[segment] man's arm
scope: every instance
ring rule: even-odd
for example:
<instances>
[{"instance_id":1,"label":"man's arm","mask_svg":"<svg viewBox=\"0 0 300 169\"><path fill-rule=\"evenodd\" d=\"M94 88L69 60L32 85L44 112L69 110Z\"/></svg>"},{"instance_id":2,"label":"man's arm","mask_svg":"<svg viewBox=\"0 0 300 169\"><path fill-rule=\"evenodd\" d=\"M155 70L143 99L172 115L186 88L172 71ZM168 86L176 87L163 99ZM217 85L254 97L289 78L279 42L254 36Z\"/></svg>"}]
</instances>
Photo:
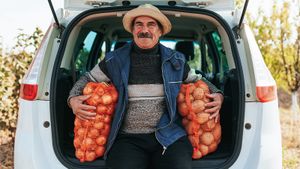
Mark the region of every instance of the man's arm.
<instances>
[{"instance_id":1,"label":"man's arm","mask_svg":"<svg viewBox=\"0 0 300 169\"><path fill-rule=\"evenodd\" d=\"M85 120L86 119L92 119L95 117L96 113L92 112L97 108L95 106L91 106L84 104L84 101L88 99L91 95L85 95L87 96L82 95L82 92L85 86L88 82L109 82L110 80L107 75L107 71L104 60L102 60L99 64L94 67L90 72L88 72L84 75L76 82L71 90L67 101L70 108L72 108L74 114L78 117Z\"/></svg>"},{"instance_id":2,"label":"man's arm","mask_svg":"<svg viewBox=\"0 0 300 169\"><path fill-rule=\"evenodd\" d=\"M80 78L74 85L69 94L68 101L69 104L70 97L71 99L72 97L82 95L82 92L85 86L88 82L109 82L110 80L107 75L107 70L104 59L99 64L94 67L90 72L88 72L82 76Z\"/></svg>"}]
</instances>

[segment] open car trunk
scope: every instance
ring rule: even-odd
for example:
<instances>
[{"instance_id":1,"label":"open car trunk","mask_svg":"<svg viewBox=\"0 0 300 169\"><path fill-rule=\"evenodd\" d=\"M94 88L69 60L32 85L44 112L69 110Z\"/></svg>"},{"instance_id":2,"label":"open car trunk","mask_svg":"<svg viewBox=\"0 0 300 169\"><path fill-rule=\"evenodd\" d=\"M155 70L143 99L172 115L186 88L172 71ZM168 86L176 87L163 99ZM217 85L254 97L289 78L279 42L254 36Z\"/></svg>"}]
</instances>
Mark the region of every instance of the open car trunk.
<instances>
[{"instance_id":1,"label":"open car trunk","mask_svg":"<svg viewBox=\"0 0 300 169\"><path fill-rule=\"evenodd\" d=\"M222 139L216 151L198 160L193 161L193 168L227 168L234 163L239 154L242 140L242 134L244 110L244 88L242 71L233 33L232 28L221 18L217 14L207 10L195 8L175 7L161 7L161 9L167 15L171 22L173 27L170 33L161 38L161 43L175 49L178 42L193 42L193 57L187 58L189 64L219 88L223 90L225 98L221 112ZM66 28L62 37L59 52L54 66L54 70L51 87L51 114L54 150L59 160L68 168L100 168L104 166L104 160L100 158L92 162L81 163L76 158L73 143L74 114L67 104L68 95L74 83L81 75L90 70L104 57L105 53L113 50L123 43L130 40L131 35L124 30L122 24L122 17L124 13L133 7L114 7L110 8L92 9L84 12L77 16ZM186 51L192 46L185 45L185 50L179 52L189 55Z\"/></svg>"}]
</instances>

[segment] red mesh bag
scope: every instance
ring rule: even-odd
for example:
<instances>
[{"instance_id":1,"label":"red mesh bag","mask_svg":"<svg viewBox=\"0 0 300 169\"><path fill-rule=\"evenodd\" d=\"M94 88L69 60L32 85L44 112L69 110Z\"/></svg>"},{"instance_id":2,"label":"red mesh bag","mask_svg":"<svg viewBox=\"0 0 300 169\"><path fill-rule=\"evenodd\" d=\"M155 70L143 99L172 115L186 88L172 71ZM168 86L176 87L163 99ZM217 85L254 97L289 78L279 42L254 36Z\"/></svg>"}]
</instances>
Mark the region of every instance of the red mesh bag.
<instances>
[{"instance_id":1,"label":"red mesh bag","mask_svg":"<svg viewBox=\"0 0 300 169\"><path fill-rule=\"evenodd\" d=\"M205 113L205 103L207 103L211 100L205 96L206 93L210 93L209 89L206 83L200 80L198 82L186 84L182 84L180 91L177 97L178 109L183 118L182 122L187 132L189 140L194 148L192 159L198 159L216 150L219 143L221 139L221 126L219 120L216 124L214 119L209 119L210 113Z\"/></svg>"},{"instance_id":2,"label":"red mesh bag","mask_svg":"<svg viewBox=\"0 0 300 169\"><path fill-rule=\"evenodd\" d=\"M82 120L76 117L74 123L74 146L76 151L75 156L82 162L88 161L92 161L99 157L103 156L105 149L106 142L109 134L110 130L111 123L114 112L115 106L118 98L118 94L116 88L111 84L103 83L99 83L89 82L83 90L83 95L91 95L91 97L86 100L86 104L96 106L96 116L94 120Z\"/></svg>"}]
</instances>

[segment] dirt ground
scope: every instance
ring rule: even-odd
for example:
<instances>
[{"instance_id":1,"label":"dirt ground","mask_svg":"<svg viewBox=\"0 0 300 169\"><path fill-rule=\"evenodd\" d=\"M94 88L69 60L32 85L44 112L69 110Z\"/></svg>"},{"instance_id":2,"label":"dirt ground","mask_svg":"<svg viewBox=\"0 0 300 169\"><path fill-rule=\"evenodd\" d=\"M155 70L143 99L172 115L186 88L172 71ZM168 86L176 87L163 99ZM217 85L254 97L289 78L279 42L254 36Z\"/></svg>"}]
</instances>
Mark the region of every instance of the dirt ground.
<instances>
[{"instance_id":1,"label":"dirt ground","mask_svg":"<svg viewBox=\"0 0 300 169\"><path fill-rule=\"evenodd\" d=\"M300 169L300 120L298 119L295 120L294 115L289 111L285 109L280 109L281 113L281 117L280 115L281 121L282 136L283 152L283 169ZM13 143L11 140L10 142L2 145L0 145L0 169L13 169ZM300 112L299 115L300 117Z\"/></svg>"},{"instance_id":2,"label":"dirt ground","mask_svg":"<svg viewBox=\"0 0 300 169\"><path fill-rule=\"evenodd\" d=\"M8 143L3 145L0 145L0 169L13 169L13 143L12 141Z\"/></svg>"}]
</instances>

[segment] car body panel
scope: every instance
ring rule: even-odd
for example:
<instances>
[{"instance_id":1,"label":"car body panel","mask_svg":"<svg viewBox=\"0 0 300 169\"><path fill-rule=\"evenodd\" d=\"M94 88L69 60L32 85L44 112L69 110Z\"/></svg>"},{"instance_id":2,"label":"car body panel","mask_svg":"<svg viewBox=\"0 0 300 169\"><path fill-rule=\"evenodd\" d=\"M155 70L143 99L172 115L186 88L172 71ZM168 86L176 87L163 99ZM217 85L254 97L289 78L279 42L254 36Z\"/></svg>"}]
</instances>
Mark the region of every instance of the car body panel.
<instances>
[{"instance_id":1,"label":"car body panel","mask_svg":"<svg viewBox=\"0 0 300 169\"><path fill-rule=\"evenodd\" d=\"M50 122L49 101L42 101L38 100L34 101L30 101L19 99L19 104L20 108L17 127L15 143L14 152L14 166L16 169L20 168L34 169L32 168L41 169L39 168L48 169L61 169L65 168L59 161L56 156L54 152L52 141L52 137L51 124L47 127L43 126Z\"/></svg>"}]
</instances>

